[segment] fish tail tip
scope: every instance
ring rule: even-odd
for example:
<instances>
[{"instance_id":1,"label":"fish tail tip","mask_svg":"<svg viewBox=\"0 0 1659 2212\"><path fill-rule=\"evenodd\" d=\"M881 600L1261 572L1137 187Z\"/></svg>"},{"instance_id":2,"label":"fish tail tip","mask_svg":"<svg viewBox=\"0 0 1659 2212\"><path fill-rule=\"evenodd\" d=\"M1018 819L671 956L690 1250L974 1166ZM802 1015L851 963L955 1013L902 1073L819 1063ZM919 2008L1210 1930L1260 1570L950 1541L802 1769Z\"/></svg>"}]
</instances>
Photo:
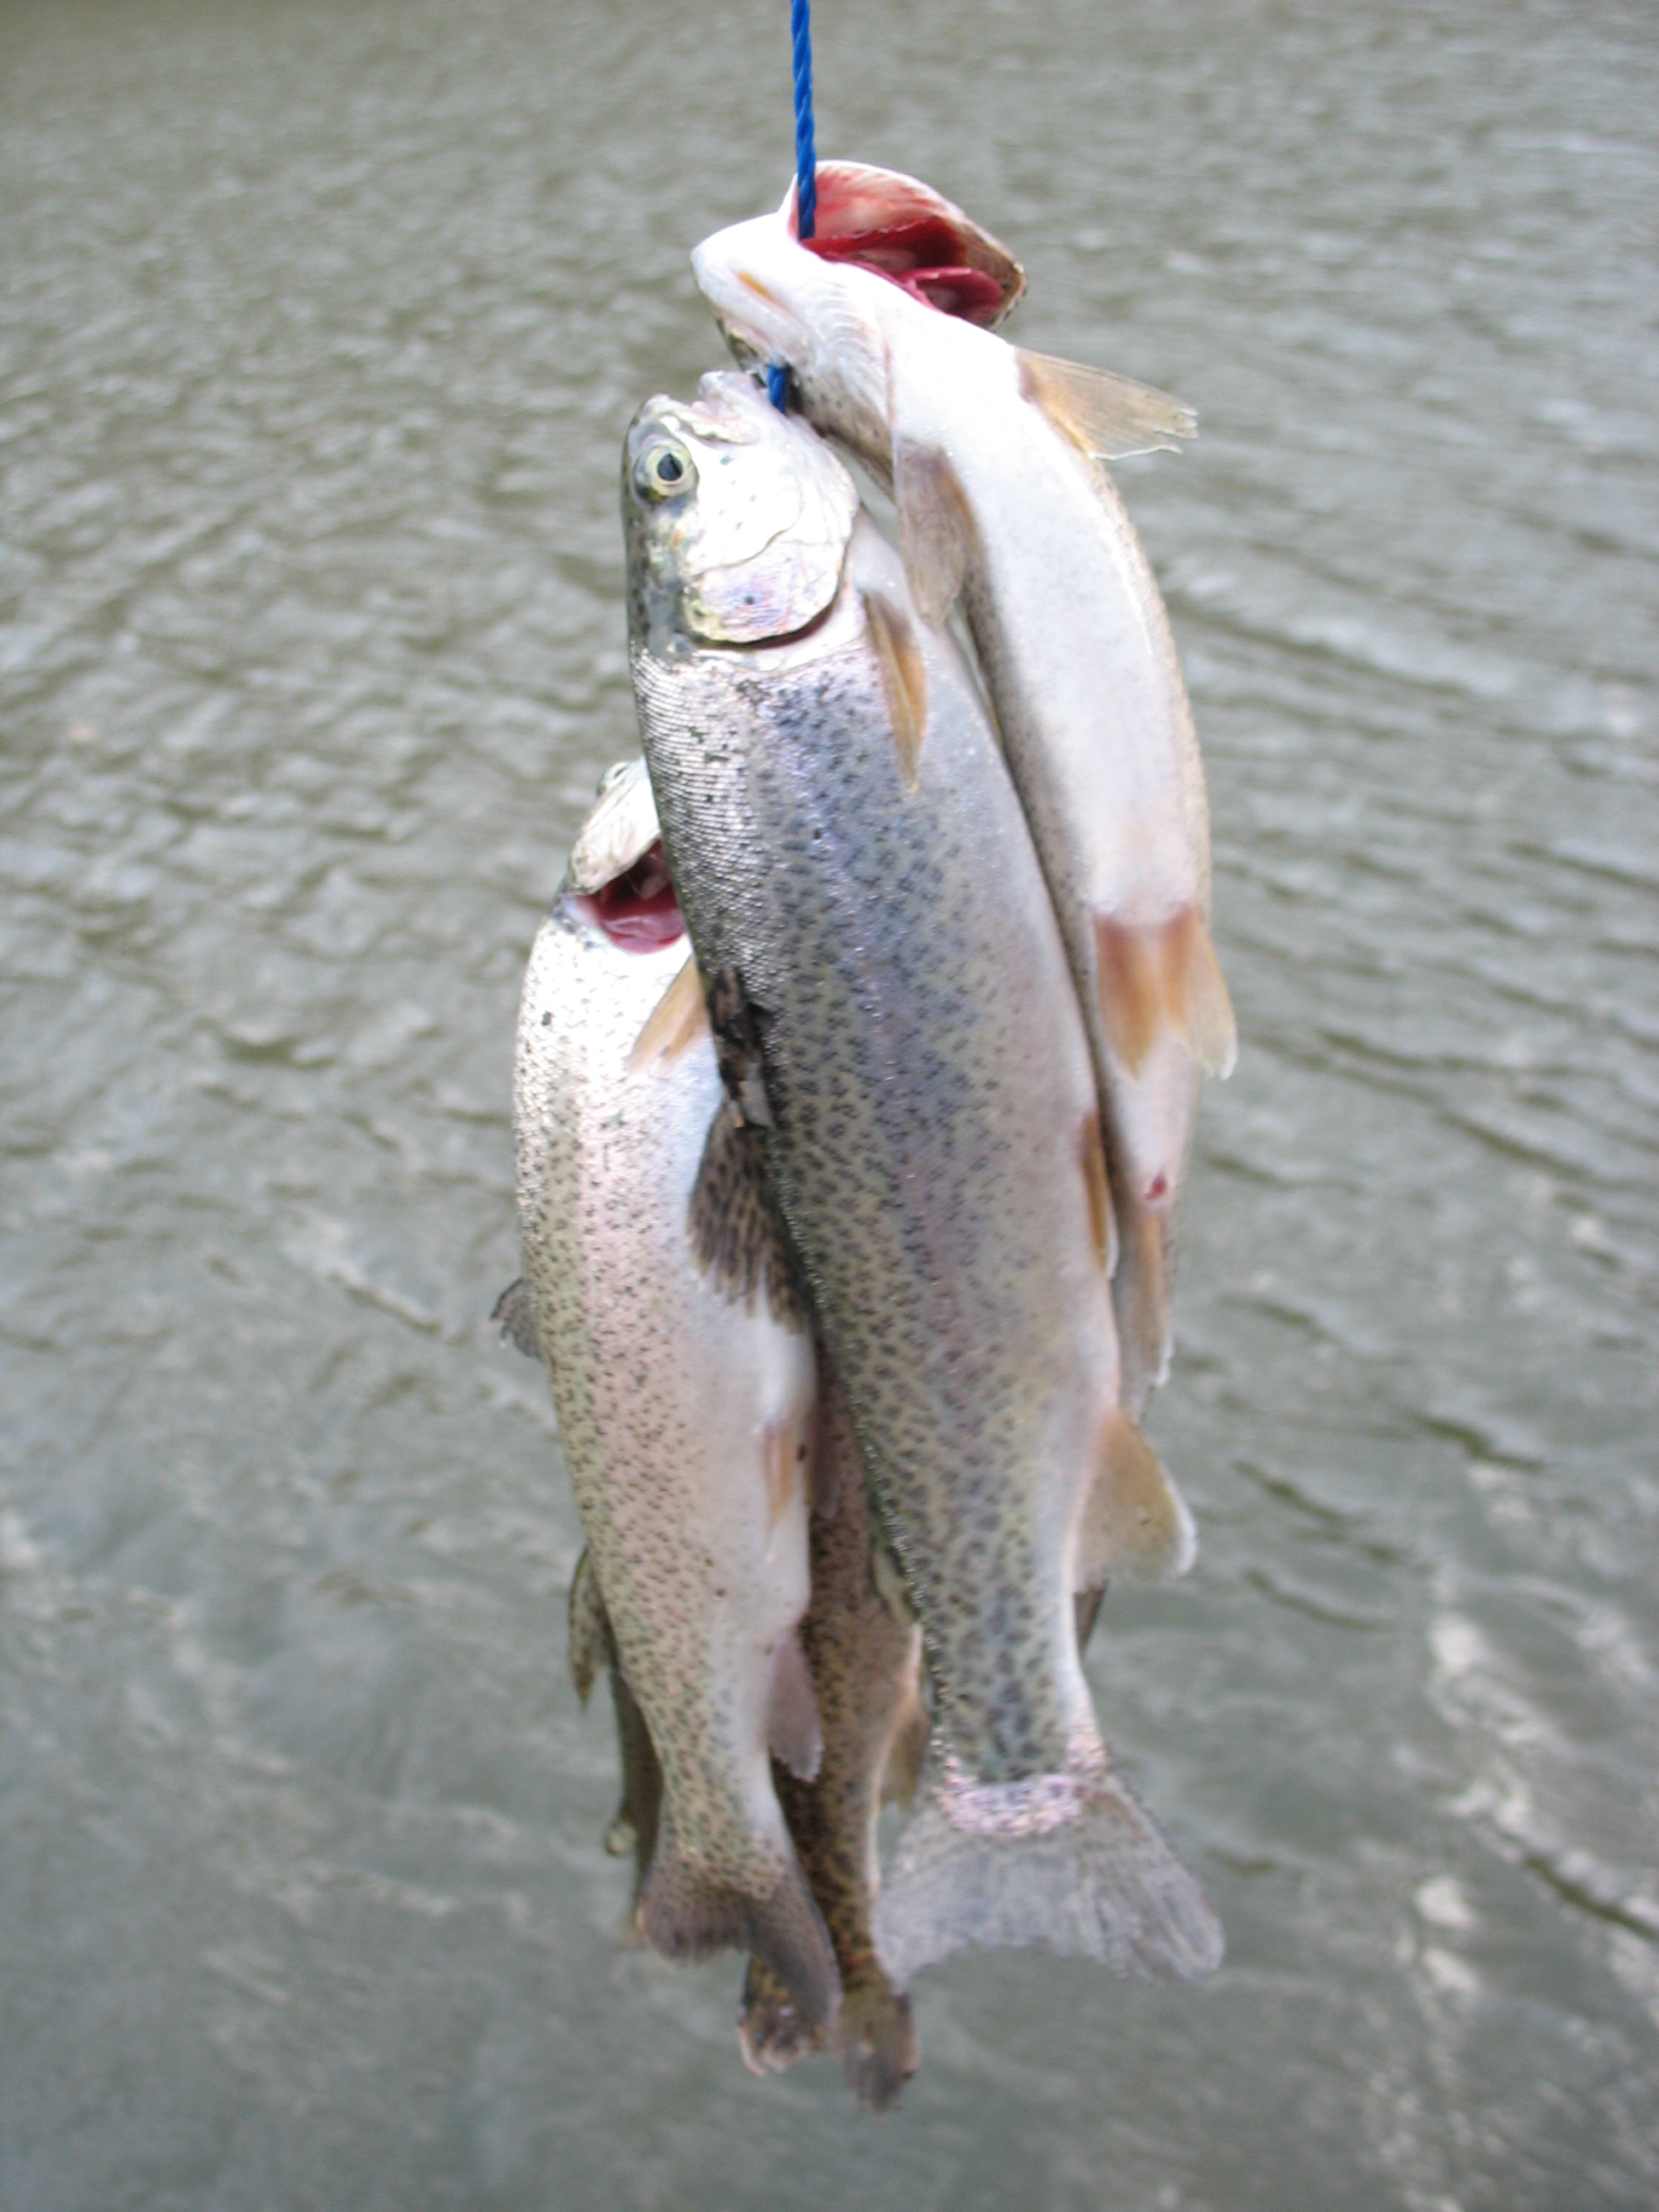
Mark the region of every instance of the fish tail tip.
<instances>
[{"instance_id":1,"label":"fish tail tip","mask_svg":"<svg viewBox=\"0 0 1659 2212\"><path fill-rule=\"evenodd\" d=\"M751 1955L744 1983L738 2026L739 2046L745 2066L757 2075L784 2071L803 2058L820 2053L827 2047L823 2028L805 2021L787 1984L764 1960Z\"/></svg>"},{"instance_id":2,"label":"fish tail tip","mask_svg":"<svg viewBox=\"0 0 1659 2212\"><path fill-rule=\"evenodd\" d=\"M958 1826L937 1792L920 1808L901 1837L876 1910L875 1935L878 1954L894 1982L906 1985L916 1972L962 1950L1031 1948L1096 1959L1125 1977L1197 1985L1216 1972L1224 1954L1223 1928L1203 1889L1159 1827L1118 1776L1102 1775L1078 1812L1056 1826L1018 1834Z\"/></svg>"},{"instance_id":3,"label":"fish tail tip","mask_svg":"<svg viewBox=\"0 0 1659 2212\"><path fill-rule=\"evenodd\" d=\"M721 1881L690 1862L670 1832L659 1834L656 1853L637 1908L638 1924L651 1948L670 1960L699 1960L726 1948L746 1948L763 1963L785 1987L807 2030L832 2033L841 1997L839 1975L827 1930L797 1862L787 1861L769 1890L750 1889Z\"/></svg>"},{"instance_id":4,"label":"fish tail tip","mask_svg":"<svg viewBox=\"0 0 1659 2212\"><path fill-rule=\"evenodd\" d=\"M921 2053L909 1996L896 1989L878 1972L867 1980L845 1990L837 2033L846 2080L860 2107L878 2114L897 2106L903 2086L916 2072Z\"/></svg>"}]
</instances>

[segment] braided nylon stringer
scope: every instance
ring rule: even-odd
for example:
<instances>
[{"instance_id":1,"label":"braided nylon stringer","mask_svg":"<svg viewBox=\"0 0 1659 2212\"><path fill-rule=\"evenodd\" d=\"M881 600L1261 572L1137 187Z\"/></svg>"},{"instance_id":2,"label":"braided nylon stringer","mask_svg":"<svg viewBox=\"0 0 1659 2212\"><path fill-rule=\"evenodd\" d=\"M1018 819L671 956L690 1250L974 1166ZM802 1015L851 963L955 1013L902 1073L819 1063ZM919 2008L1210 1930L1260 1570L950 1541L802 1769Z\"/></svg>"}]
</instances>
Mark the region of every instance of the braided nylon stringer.
<instances>
[{"instance_id":1,"label":"braided nylon stringer","mask_svg":"<svg viewBox=\"0 0 1659 2212\"><path fill-rule=\"evenodd\" d=\"M792 25L797 173L798 234L803 240L814 235L816 207L816 164L813 118L810 17L810 0L792 0ZM788 369L782 364L774 364L768 370L768 390L772 404L781 410L787 409Z\"/></svg>"}]
</instances>

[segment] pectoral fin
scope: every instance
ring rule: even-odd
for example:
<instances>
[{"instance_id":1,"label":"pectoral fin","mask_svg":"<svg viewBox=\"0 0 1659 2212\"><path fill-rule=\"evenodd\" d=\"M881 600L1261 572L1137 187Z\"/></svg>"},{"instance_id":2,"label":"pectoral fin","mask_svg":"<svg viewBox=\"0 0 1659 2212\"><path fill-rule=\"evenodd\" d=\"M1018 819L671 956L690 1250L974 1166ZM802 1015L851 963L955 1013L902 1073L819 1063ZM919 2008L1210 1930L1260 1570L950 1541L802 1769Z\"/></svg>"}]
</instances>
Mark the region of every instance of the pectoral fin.
<instances>
[{"instance_id":1,"label":"pectoral fin","mask_svg":"<svg viewBox=\"0 0 1659 2212\"><path fill-rule=\"evenodd\" d=\"M1195 907L1188 904L1163 924L1139 928L1098 912L1096 916L1097 993L1110 1048L1132 1074L1139 1073L1155 1038L1164 1028L1174 1031L1205 1072L1225 1076L1236 1061L1237 1034L1231 1003L1206 925Z\"/></svg>"},{"instance_id":2,"label":"pectoral fin","mask_svg":"<svg viewBox=\"0 0 1659 2212\"><path fill-rule=\"evenodd\" d=\"M762 1010L749 998L740 969L728 964L719 969L708 989L706 1004L720 1074L733 1117L744 1124L758 1128L774 1128L775 1121L767 1089L762 1036Z\"/></svg>"},{"instance_id":3,"label":"pectoral fin","mask_svg":"<svg viewBox=\"0 0 1659 2212\"><path fill-rule=\"evenodd\" d=\"M1178 441L1196 435L1197 417L1191 407L1154 387L1056 357L1018 349L1021 394L1034 404L1058 432L1089 456L1109 460L1160 449L1179 450Z\"/></svg>"},{"instance_id":4,"label":"pectoral fin","mask_svg":"<svg viewBox=\"0 0 1659 2212\"><path fill-rule=\"evenodd\" d=\"M702 985L694 957L687 959L642 1026L629 1056L628 1071L631 1075L658 1063L671 1064L699 1037L708 1034L709 1025Z\"/></svg>"},{"instance_id":5,"label":"pectoral fin","mask_svg":"<svg viewBox=\"0 0 1659 2212\"><path fill-rule=\"evenodd\" d=\"M1079 1133L1079 1158L1083 1174L1091 1237L1098 1263L1109 1279L1115 1275L1119 1258L1118 1238L1098 1114L1093 1112L1085 1118Z\"/></svg>"},{"instance_id":6,"label":"pectoral fin","mask_svg":"<svg viewBox=\"0 0 1659 2212\"><path fill-rule=\"evenodd\" d=\"M943 623L961 590L975 534L971 512L951 459L940 449L895 440L894 489L899 523L900 549L910 590L921 618L935 628Z\"/></svg>"},{"instance_id":7,"label":"pectoral fin","mask_svg":"<svg viewBox=\"0 0 1659 2212\"><path fill-rule=\"evenodd\" d=\"M1084 1592L1120 1577L1139 1581L1167 1580L1186 1573L1196 1556L1196 1536L1189 1510L1139 1430L1120 1409L1113 1409L1101 1431L1093 1486L1085 1508L1074 1577L1075 1589Z\"/></svg>"},{"instance_id":8,"label":"pectoral fin","mask_svg":"<svg viewBox=\"0 0 1659 2212\"><path fill-rule=\"evenodd\" d=\"M927 685L926 668L913 628L906 614L877 592L862 594L868 628L881 672L883 689L905 789L913 794L917 787L921 753L927 726Z\"/></svg>"},{"instance_id":9,"label":"pectoral fin","mask_svg":"<svg viewBox=\"0 0 1659 2212\"><path fill-rule=\"evenodd\" d=\"M810 1310L755 1131L733 1122L724 1104L711 1122L689 1210L688 1230L697 1264L714 1287L732 1301L752 1308L757 1293L763 1293L775 1319L801 1331L811 1326Z\"/></svg>"},{"instance_id":10,"label":"pectoral fin","mask_svg":"<svg viewBox=\"0 0 1659 2212\"><path fill-rule=\"evenodd\" d=\"M776 1647L772 1656L768 1707L768 1744L769 1751L799 1780L809 1783L817 1778L823 1754L823 1737L811 1672L798 1633L792 1631Z\"/></svg>"}]
</instances>

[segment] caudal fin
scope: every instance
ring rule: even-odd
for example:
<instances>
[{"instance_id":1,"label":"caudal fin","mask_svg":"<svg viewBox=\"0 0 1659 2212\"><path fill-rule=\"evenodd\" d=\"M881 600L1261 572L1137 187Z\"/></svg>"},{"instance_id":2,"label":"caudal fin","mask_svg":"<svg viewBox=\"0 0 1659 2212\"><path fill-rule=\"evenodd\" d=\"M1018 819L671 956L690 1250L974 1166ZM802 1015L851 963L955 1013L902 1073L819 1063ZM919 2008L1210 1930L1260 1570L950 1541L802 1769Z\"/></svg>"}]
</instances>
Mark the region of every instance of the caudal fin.
<instances>
[{"instance_id":1,"label":"caudal fin","mask_svg":"<svg viewBox=\"0 0 1659 2212\"><path fill-rule=\"evenodd\" d=\"M829 2047L823 2026L810 2026L803 2017L786 1984L759 1957L750 1957L743 1990L738 2021L739 2045L745 2064L755 2075L784 2071L803 2058L819 2054Z\"/></svg>"},{"instance_id":2,"label":"caudal fin","mask_svg":"<svg viewBox=\"0 0 1659 2212\"><path fill-rule=\"evenodd\" d=\"M638 1925L651 1948L671 1960L698 1960L728 1948L748 1949L770 1968L787 1990L807 2032L832 2031L839 2003L841 1981L827 1930L798 1863L791 1857L769 1890L753 1892L719 1881L688 1859L665 1818L659 1828L655 1856L637 1909Z\"/></svg>"},{"instance_id":3,"label":"caudal fin","mask_svg":"<svg viewBox=\"0 0 1659 2212\"><path fill-rule=\"evenodd\" d=\"M901 1835L876 1908L873 1929L878 1956L895 1984L904 1987L923 1969L963 1950L1032 1948L1095 1958L1125 1976L1197 1984L1216 1970L1224 1954L1223 1929L1204 1892L1161 1830L1120 1778L1107 1771L1097 1779L1077 1812L1054 1826L1013 1833L1006 1819L973 1828L957 1825L938 1790L930 1794Z\"/></svg>"},{"instance_id":4,"label":"caudal fin","mask_svg":"<svg viewBox=\"0 0 1659 2212\"><path fill-rule=\"evenodd\" d=\"M921 2051L908 1996L894 1990L884 1976L877 1975L845 1990L836 2037L848 2082L861 2107L878 2113L896 2107L903 2085L916 2071Z\"/></svg>"}]
</instances>

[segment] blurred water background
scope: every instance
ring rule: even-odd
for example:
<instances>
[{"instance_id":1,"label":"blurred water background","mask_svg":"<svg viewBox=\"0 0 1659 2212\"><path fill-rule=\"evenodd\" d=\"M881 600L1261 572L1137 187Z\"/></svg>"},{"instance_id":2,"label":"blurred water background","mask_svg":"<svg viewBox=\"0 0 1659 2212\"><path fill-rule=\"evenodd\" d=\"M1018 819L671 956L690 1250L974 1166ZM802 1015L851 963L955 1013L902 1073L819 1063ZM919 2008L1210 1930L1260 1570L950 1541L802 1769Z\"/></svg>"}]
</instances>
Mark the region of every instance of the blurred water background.
<instances>
[{"instance_id":1,"label":"blurred water background","mask_svg":"<svg viewBox=\"0 0 1659 2212\"><path fill-rule=\"evenodd\" d=\"M1198 447L1121 471L1184 648L1212 782L1218 943L1240 1015L1239 1071L1206 1095L1188 1213L1176 1370L1149 1426L1198 1513L1202 1557L1188 1584L1110 1599L1090 1662L1104 1721L1223 1910L1230 1963L1196 1996L1025 1955L957 1960L919 1989L924 2067L895 2120L862 2120L830 2064L756 2083L735 2051L736 1959L678 1973L618 1943L626 1875L600 1847L615 1784L609 1717L580 1711L564 1673L563 1595L580 1540L544 1382L485 1321L516 1263L509 1129L511 1034L526 950L600 769L633 749L615 481L632 410L721 358L685 258L708 228L776 202L791 163L785 0L528 6L522 0L7 1L0 35L0 2202L21 2212L131 2208L1606 2208L1659 2200L1659 701L1658 21L1641 4L819 0L819 147L918 171L1015 246L1031 276L1017 337L1168 386L1201 410Z\"/></svg>"}]
</instances>

